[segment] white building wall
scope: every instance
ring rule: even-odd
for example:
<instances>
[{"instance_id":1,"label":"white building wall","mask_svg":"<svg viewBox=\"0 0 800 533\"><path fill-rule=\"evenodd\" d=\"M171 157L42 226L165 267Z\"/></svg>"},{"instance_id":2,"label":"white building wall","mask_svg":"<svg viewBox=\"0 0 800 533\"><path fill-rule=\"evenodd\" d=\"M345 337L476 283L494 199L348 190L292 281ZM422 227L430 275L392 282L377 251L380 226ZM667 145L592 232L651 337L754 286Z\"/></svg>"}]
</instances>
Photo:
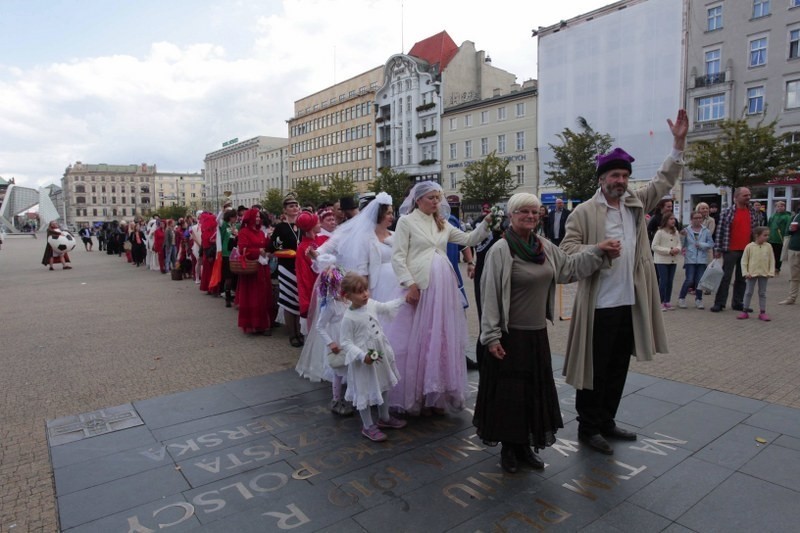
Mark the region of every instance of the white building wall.
<instances>
[{"instance_id":1,"label":"white building wall","mask_svg":"<svg viewBox=\"0 0 800 533\"><path fill-rule=\"evenodd\" d=\"M589 22L577 16L555 32L541 31L538 42L538 80L539 84L538 131L540 191L556 191L554 187L545 185L547 164L554 159L548 144L560 144L557 134L567 127L577 130L577 117L584 116L596 131L610 134L614 139L614 146L621 146L637 160L633 165L633 179L650 179L670 151L672 139L665 118L673 118L681 104L682 2L675 0L648 0L593 17Z\"/></svg>"}]
</instances>

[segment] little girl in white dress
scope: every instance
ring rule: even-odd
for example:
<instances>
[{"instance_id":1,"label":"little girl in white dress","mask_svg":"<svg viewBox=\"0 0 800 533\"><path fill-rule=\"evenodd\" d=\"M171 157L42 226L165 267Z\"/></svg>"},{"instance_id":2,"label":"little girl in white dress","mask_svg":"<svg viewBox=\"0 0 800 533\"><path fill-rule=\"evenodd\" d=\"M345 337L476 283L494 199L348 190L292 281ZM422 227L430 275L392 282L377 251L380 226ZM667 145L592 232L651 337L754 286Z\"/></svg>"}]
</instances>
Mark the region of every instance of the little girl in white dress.
<instances>
[{"instance_id":1,"label":"little girl in white dress","mask_svg":"<svg viewBox=\"0 0 800 533\"><path fill-rule=\"evenodd\" d=\"M358 411L363 423L362 435L376 443L388 439L381 429L399 429L405 427L406 421L390 416L386 395L398 382L399 378L393 350L384 333L378 318L378 314L391 316L398 311L405 301L402 297L386 303L378 302L369 298L368 280L355 272L349 272L341 282L342 293L351 303L342 320L340 342L347 366L347 388L345 399L352 402ZM377 423L373 422L371 407L377 405L379 417Z\"/></svg>"}]
</instances>

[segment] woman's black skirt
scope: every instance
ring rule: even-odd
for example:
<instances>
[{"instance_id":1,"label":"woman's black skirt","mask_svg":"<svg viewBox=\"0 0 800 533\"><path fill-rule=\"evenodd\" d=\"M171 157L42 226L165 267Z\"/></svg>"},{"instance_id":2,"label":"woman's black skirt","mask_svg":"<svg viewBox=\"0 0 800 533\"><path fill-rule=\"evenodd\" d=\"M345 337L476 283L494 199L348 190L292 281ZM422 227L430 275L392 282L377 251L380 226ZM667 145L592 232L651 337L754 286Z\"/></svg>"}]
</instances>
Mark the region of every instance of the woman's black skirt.
<instances>
[{"instance_id":1,"label":"woman's black skirt","mask_svg":"<svg viewBox=\"0 0 800 533\"><path fill-rule=\"evenodd\" d=\"M557 430L564 427L553 375L547 328L539 330L512 330L502 336L501 343L506 353L504 360L496 359L487 351L481 362L478 392L473 423L477 429L477 434L485 444L493 446L500 442L531 445L538 450L554 444Z\"/></svg>"}]
</instances>

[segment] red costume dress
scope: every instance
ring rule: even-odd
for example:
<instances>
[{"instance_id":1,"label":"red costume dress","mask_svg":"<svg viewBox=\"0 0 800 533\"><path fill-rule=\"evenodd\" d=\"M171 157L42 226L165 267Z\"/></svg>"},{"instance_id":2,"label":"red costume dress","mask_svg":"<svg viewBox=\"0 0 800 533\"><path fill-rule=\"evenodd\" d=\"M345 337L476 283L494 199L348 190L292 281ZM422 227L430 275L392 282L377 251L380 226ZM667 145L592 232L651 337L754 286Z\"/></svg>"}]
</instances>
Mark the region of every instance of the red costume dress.
<instances>
[{"instance_id":1,"label":"red costume dress","mask_svg":"<svg viewBox=\"0 0 800 533\"><path fill-rule=\"evenodd\" d=\"M308 318L308 313L313 287L318 275L311 267L312 261L307 255L307 249L310 247L315 249L322 245L330 237L319 235L313 239L304 234L301 242L298 246L295 261L295 275L296 273L300 316L304 318Z\"/></svg>"},{"instance_id":2,"label":"red costume dress","mask_svg":"<svg viewBox=\"0 0 800 533\"><path fill-rule=\"evenodd\" d=\"M153 236L153 251L157 254L160 270L162 273L166 273L165 254L164 248L165 234L160 222Z\"/></svg>"},{"instance_id":3,"label":"red costume dress","mask_svg":"<svg viewBox=\"0 0 800 533\"><path fill-rule=\"evenodd\" d=\"M238 278L237 295L239 309L238 320L238 326L246 333L256 333L269 332L271 325L270 314L272 307L272 286L269 265L259 265L257 272L253 274L240 274ZM249 260L258 259L261 249L267 249L268 240L259 227L260 219L257 210L251 209L246 212L238 236L238 244L239 252Z\"/></svg>"},{"instance_id":4,"label":"red costume dress","mask_svg":"<svg viewBox=\"0 0 800 533\"><path fill-rule=\"evenodd\" d=\"M202 213L199 219L199 223L201 231L201 245L202 261L200 291L209 291L209 294L217 294L218 287L210 288L210 284L214 263L216 256L216 238L217 224L216 217L210 213Z\"/></svg>"}]
</instances>

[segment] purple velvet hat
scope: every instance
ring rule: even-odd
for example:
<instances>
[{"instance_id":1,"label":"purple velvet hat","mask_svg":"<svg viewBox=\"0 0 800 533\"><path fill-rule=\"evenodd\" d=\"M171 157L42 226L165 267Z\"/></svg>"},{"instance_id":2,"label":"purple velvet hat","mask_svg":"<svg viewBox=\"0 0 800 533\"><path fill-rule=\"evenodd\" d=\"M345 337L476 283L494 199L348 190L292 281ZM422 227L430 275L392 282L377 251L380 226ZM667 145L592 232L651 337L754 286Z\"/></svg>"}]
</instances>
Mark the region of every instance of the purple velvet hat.
<instances>
[{"instance_id":1,"label":"purple velvet hat","mask_svg":"<svg viewBox=\"0 0 800 533\"><path fill-rule=\"evenodd\" d=\"M633 157L622 149L617 147L607 154L600 154L596 156L596 176L598 178L608 171L615 169L624 169L632 173L632 168L631 163L635 161Z\"/></svg>"}]
</instances>

